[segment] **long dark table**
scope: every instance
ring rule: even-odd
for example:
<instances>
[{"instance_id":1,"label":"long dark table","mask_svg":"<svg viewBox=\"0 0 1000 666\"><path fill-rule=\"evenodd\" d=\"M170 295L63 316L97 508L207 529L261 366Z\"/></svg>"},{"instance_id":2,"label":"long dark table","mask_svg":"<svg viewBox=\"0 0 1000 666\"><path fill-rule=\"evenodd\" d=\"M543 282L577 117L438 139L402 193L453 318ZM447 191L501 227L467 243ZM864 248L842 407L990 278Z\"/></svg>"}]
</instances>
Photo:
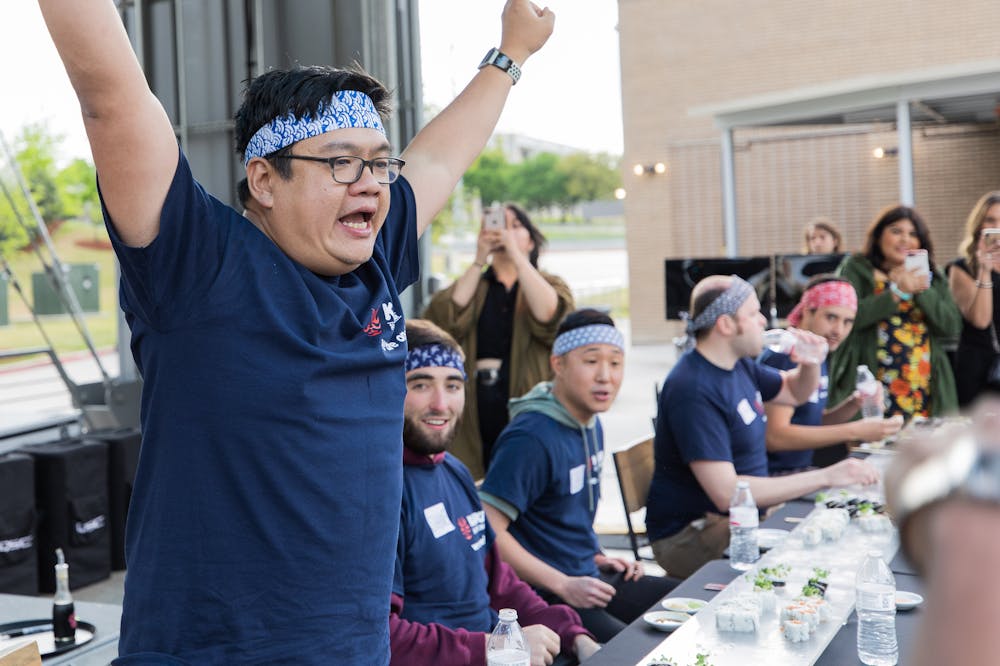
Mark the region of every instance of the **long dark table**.
<instances>
[{"instance_id":1,"label":"long dark table","mask_svg":"<svg viewBox=\"0 0 1000 666\"><path fill-rule=\"evenodd\" d=\"M640 617L620 633L589 660L583 666L632 666L666 639L667 634L648 625ZM711 601L718 592L703 589L706 583L729 583L741 573L730 568L728 558L707 563L672 591L667 597L686 597ZM816 664L820 666L839 666L858 663L856 641L857 623L856 614L852 613L847 621L834 637ZM900 665L909 662L910 646L918 630L921 608L897 612L896 621ZM815 507L811 502L792 501L779 508L767 520L760 522L763 528L790 529L795 526L784 519L805 517ZM889 565L895 576L897 590L913 592L923 595L923 584L903 557L898 554ZM648 610L662 610L658 603Z\"/></svg>"}]
</instances>

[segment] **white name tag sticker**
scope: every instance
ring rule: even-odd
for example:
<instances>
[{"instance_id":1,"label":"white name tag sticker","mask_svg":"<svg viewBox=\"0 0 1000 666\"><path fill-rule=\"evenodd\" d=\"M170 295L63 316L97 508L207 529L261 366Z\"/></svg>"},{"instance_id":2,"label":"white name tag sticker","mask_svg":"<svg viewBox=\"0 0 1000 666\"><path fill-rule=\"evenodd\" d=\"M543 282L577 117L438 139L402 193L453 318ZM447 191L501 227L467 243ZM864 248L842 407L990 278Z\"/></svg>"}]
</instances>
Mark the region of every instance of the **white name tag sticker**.
<instances>
[{"instance_id":1,"label":"white name tag sticker","mask_svg":"<svg viewBox=\"0 0 1000 666\"><path fill-rule=\"evenodd\" d=\"M570 469L569 475L570 483L570 493L573 494L579 493L584 487L585 465L580 465Z\"/></svg>"},{"instance_id":2,"label":"white name tag sticker","mask_svg":"<svg viewBox=\"0 0 1000 666\"><path fill-rule=\"evenodd\" d=\"M424 509L424 516L435 538L440 538L456 529L449 517L444 504L440 502Z\"/></svg>"},{"instance_id":3,"label":"white name tag sticker","mask_svg":"<svg viewBox=\"0 0 1000 666\"><path fill-rule=\"evenodd\" d=\"M737 411L745 425L749 425L755 421L757 417L757 413L746 398L744 398L737 404Z\"/></svg>"}]
</instances>

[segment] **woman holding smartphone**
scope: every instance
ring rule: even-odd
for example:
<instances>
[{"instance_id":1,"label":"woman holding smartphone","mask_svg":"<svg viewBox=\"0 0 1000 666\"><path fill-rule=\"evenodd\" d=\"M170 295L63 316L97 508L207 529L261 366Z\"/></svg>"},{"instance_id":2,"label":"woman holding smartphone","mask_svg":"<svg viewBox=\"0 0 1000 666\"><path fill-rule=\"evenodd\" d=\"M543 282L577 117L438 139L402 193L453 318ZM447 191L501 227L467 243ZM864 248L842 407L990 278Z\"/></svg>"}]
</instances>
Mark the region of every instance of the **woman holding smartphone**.
<instances>
[{"instance_id":1,"label":"woman holding smartphone","mask_svg":"<svg viewBox=\"0 0 1000 666\"><path fill-rule=\"evenodd\" d=\"M934 266L932 244L927 226L916 210L906 206L892 206L881 211L869 227L863 252L846 257L837 272L852 283L858 295L858 309L853 329L831 360L829 400L835 404L851 395L855 389L857 365L865 364L884 385L887 402L886 416L900 414L905 417L941 415L956 410L957 402L954 378L945 349L946 343L957 338L961 328L961 316L951 296L946 279Z\"/></svg>"},{"instance_id":2,"label":"woman holding smartphone","mask_svg":"<svg viewBox=\"0 0 1000 666\"><path fill-rule=\"evenodd\" d=\"M465 367L467 375L465 409L450 451L467 466L475 479L483 478L490 459L493 443L508 422L507 400L524 394L539 382L550 378L549 356L559 323L575 307L571 291L561 278L538 270L538 255L547 240L518 205L508 203L503 205L496 204L485 211L474 260L451 286L434 295L423 316L443 328L457 340L465 353Z\"/></svg>"},{"instance_id":3,"label":"woman holding smartphone","mask_svg":"<svg viewBox=\"0 0 1000 666\"><path fill-rule=\"evenodd\" d=\"M971 403L986 389L1000 390L1000 385L989 386L989 375L994 359L1000 355L1000 343L995 342L997 333L1000 329L1000 304L997 300L1000 284L994 287L1000 267L1000 191L993 191L980 198L971 211L967 220L965 236L959 247L960 257L948 265L949 289L964 319L956 358L955 371L958 402L963 407Z\"/></svg>"}]
</instances>

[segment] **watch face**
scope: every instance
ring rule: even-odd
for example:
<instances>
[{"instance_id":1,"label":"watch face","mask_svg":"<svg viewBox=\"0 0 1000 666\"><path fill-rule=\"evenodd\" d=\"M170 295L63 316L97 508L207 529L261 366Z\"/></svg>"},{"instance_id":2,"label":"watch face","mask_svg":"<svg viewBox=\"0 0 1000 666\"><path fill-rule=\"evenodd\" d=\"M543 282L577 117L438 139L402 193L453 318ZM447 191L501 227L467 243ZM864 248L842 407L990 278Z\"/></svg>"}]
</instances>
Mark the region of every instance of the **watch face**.
<instances>
[{"instance_id":1,"label":"watch face","mask_svg":"<svg viewBox=\"0 0 1000 666\"><path fill-rule=\"evenodd\" d=\"M503 70L507 70L510 66L512 61L509 57L500 52L498 52L492 64Z\"/></svg>"}]
</instances>

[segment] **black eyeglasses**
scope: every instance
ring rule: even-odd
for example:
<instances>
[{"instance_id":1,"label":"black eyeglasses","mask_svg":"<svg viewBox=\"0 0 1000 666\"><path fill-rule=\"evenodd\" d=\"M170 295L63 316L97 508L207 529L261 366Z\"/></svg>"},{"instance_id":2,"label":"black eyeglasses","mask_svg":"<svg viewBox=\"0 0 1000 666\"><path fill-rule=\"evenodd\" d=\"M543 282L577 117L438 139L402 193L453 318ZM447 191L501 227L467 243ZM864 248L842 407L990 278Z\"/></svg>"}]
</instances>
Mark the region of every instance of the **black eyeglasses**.
<instances>
[{"instance_id":1,"label":"black eyeglasses","mask_svg":"<svg viewBox=\"0 0 1000 666\"><path fill-rule=\"evenodd\" d=\"M296 159L327 163L330 167L333 179L337 182L343 184L353 184L361 178L364 168L368 167L376 179L381 184L390 184L396 181L405 162L397 158L376 158L368 160L355 156L337 156L328 158L290 154L272 156L273 158Z\"/></svg>"}]
</instances>

